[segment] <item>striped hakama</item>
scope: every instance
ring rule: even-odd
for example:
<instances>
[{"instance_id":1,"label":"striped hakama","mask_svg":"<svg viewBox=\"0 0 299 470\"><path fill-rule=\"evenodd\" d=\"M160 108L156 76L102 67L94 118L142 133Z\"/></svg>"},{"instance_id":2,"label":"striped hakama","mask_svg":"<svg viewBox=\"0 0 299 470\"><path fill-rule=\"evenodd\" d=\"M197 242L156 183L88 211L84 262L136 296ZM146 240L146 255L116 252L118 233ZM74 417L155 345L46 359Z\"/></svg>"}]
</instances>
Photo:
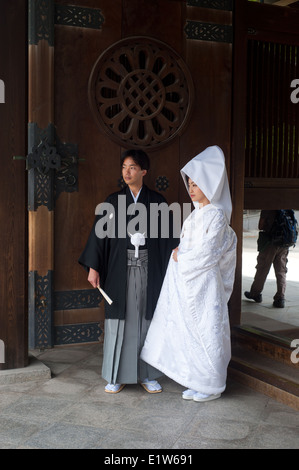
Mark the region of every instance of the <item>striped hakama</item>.
<instances>
[{"instance_id":1,"label":"striped hakama","mask_svg":"<svg viewBox=\"0 0 299 470\"><path fill-rule=\"evenodd\" d=\"M162 373L139 358L151 320L145 320L146 308L147 282L148 264L148 255L147 250L139 250L139 259L135 258L135 250L127 250L127 284L126 315L125 320L117 319L105 319L104 350L102 372L102 377L110 383L134 384L147 378L153 380L161 376Z\"/></svg>"}]
</instances>

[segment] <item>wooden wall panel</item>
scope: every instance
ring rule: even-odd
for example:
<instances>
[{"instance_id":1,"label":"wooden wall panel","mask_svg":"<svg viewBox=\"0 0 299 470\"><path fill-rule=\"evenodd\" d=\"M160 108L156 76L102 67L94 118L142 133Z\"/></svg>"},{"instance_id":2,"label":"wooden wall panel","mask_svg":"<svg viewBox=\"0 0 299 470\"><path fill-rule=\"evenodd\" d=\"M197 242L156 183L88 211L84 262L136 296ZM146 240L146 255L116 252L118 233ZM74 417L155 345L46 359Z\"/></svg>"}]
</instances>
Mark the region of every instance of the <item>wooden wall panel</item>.
<instances>
[{"instance_id":1,"label":"wooden wall panel","mask_svg":"<svg viewBox=\"0 0 299 470\"><path fill-rule=\"evenodd\" d=\"M121 0L112 1L104 0L100 4L100 8L105 18L104 24L101 30L55 25L55 65L56 69L55 82L55 122L58 136L62 142L78 143L79 157L86 160L79 163L78 174L79 192L71 193L62 193L56 202L55 213L55 224L57 228L55 239L55 290L61 290L84 289L89 287L84 270L78 265L77 260L88 236L94 217L94 212L96 205L104 200L108 194L118 189L117 184L119 176L119 162L120 148L101 135L89 109L87 90L89 77L94 64L101 53L109 46L121 38ZM77 1L72 4L89 7L99 7L95 2Z\"/></svg>"},{"instance_id":2,"label":"wooden wall panel","mask_svg":"<svg viewBox=\"0 0 299 470\"><path fill-rule=\"evenodd\" d=\"M186 61L193 78L195 90L194 109L187 129L181 138L180 151L180 167L183 167L186 162L210 145L217 145L222 148L226 158L228 173L230 165L231 125L231 101L232 79L232 44L216 41L201 40L185 38L186 48ZM187 7L186 20L230 25L232 21L231 12L226 12L210 9ZM188 197L184 186L181 181L180 202L187 201Z\"/></svg>"},{"instance_id":3,"label":"wooden wall panel","mask_svg":"<svg viewBox=\"0 0 299 470\"><path fill-rule=\"evenodd\" d=\"M186 5L185 2L174 2L170 0L155 1L149 2L146 0L123 0L122 35L125 37L140 35L151 37L163 42L173 49L185 60L184 24L185 20ZM169 182L169 186L163 194L166 198L169 204L178 201L178 190L180 179L180 138L176 137L169 145L154 151L148 151L151 163L151 167L149 172L144 181L150 187L157 190L155 186L156 179L160 176L165 176Z\"/></svg>"},{"instance_id":4,"label":"wooden wall panel","mask_svg":"<svg viewBox=\"0 0 299 470\"><path fill-rule=\"evenodd\" d=\"M177 51L180 55L184 56L184 18L186 7L185 2L174 2L170 0L156 0L149 2L146 0L123 0L122 37L141 35L155 38L166 43Z\"/></svg>"},{"instance_id":5,"label":"wooden wall panel","mask_svg":"<svg viewBox=\"0 0 299 470\"><path fill-rule=\"evenodd\" d=\"M78 145L79 158L85 160L78 165L78 192L68 193L62 192L56 202L55 209L55 272L54 279L55 291L71 291L75 289L90 289L91 287L87 280L87 274L77 262L87 240L94 218L95 207L106 198L108 194L118 190L118 180L120 176L119 163L121 149L101 134L93 118L88 101L88 83L90 74L97 59L110 45L121 39L122 0L96 2L75 0L71 4L83 7L99 8L104 16L104 23L101 30L55 25L55 122L57 134L62 142L74 143ZM55 326L71 324L100 322L104 317L103 301L98 309L89 308L60 311L56 311L54 315Z\"/></svg>"},{"instance_id":6,"label":"wooden wall panel","mask_svg":"<svg viewBox=\"0 0 299 470\"><path fill-rule=\"evenodd\" d=\"M27 3L22 0L11 2L0 0L0 51L1 65L0 78L5 82L5 103L0 103L0 132L1 160L0 185L0 221L1 233L0 256L0 339L5 343L5 363L0 363L0 370L18 368L26 366L28 362L27 321L27 280L26 187L26 175L25 162L18 160L13 160L13 156L26 156L26 138L27 122L26 107L27 85L26 80L27 72L26 68L27 54L26 48L27 32Z\"/></svg>"}]
</instances>

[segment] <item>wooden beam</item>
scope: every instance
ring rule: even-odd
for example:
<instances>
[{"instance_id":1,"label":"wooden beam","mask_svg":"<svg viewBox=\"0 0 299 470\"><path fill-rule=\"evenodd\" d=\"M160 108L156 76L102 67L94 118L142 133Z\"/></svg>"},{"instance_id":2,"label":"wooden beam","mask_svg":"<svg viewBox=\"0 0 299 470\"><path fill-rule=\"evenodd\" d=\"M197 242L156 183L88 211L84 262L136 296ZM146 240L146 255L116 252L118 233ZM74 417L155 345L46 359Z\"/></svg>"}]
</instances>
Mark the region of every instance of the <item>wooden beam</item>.
<instances>
[{"instance_id":1,"label":"wooden beam","mask_svg":"<svg viewBox=\"0 0 299 470\"><path fill-rule=\"evenodd\" d=\"M11 2L0 0L0 37L1 79L3 84L4 98L0 104L1 138L1 157L0 190L1 209L0 214L1 237L0 254L0 339L1 343L0 360L0 370L19 368L25 367L28 363L27 294L27 231L26 208L26 170L24 161L13 160L14 156L26 155L26 136L27 108L26 104L27 96L27 4L22 0Z\"/></svg>"},{"instance_id":2,"label":"wooden beam","mask_svg":"<svg viewBox=\"0 0 299 470\"><path fill-rule=\"evenodd\" d=\"M31 348L42 347L50 347L54 345L53 330L53 319L52 284L54 265L54 170L42 164L42 159L38 160L40 148L44 149L43 159L48 158L50 163L50 152L46 152L54 145L54 5L54 1L40 2L33 0L29 0L29 41L28 62L29 74L28 119L29 123L28 146L28 154L36 154L35 166L28 170L29 244L29 339Z\"/></svg>"},{"instance_id":3,"label":"wooden beam","mask_svg":"<svg viewBox=\"0 0 299 470\"><path fill-rule=\"evenodd\" d=\"M244 187L245 136L246 122L246 55L244 56L247 50L247 0L239 0L235 2L234 19L235 34L234 43L234 60L233 79L232 128L231 161L232 162L230 179L231 181L231 190L233 205L232 219L231 224L237 235L238 240L237 251L237 262L234 289L229 304L231 325L236 325L240 324L241 316L241 299L242 277L242 248L243 226L243 209Z\"/></svg>"}]
</instances>

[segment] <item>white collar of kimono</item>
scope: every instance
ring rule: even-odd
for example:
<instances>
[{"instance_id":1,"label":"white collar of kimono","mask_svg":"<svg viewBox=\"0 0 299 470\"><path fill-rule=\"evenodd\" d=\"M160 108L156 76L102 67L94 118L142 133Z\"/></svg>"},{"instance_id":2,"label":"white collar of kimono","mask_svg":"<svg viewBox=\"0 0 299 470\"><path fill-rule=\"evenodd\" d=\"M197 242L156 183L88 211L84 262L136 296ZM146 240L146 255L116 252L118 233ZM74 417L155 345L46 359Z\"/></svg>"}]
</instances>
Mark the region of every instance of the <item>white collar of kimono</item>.
<instances>
[{"instance_id":1,"label":"white collar of kimono","mask_svg":"<svg viewBox=\"0 0 299 470\"><path fill-rule=\"evenodd\" d=\"M135 204L136 203L137 203L138 198L142 189L142 187L141 187L137 195L135 197L134 195L130 188L129 188Z\"/></svg>"},{"instance_id":2,"label":"white collar of kimono","mask_svg":"<svg viewBox=\"0 0 299 470\"><path fill-rule=\"evenodd\" d=\"M210 202L215 206L221 208L224 212L229 223L231 218L232 206L224 155L221 149L217 146L210 146L187 163L181 170L181 174L188 192L189 192L188 187L187 177L191 178L203 192Z\"/></svg>"}]
</instances>

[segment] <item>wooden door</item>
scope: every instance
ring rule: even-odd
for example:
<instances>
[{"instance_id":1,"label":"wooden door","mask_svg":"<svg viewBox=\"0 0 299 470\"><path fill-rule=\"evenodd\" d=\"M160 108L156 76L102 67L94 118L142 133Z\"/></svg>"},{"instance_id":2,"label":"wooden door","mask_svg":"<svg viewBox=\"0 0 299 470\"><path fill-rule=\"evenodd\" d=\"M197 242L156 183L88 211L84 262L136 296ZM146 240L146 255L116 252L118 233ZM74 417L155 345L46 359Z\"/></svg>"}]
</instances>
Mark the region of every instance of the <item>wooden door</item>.
<instances>
[{"instance_id":1,"label":"wooden door","mask_svg":"<svg viewBox=\"0 0 299 470\"><path fill-rule=\"evenodd\" d=\"M188 198L179 171L186 162L210 145L218 144L224 151L230 172L230 134L232 55L232 13L229 1L216 2L215 7L207 2L172 0L97 0L74 0L71 7L62 0L55 3L54 58L54 90L53 99L56 149L61 158L61 167L55 173L53 295L54 345L98 340L102 334L104 314L98 291L90 288L85 270L76 263L85 244L93 222L96 205L121 186L120 155L124 149L140 147L146 150L150 158L151 168L145 181L148 186L161 192L169 202L188 202Z\"/></svg>"}]
</instances>

